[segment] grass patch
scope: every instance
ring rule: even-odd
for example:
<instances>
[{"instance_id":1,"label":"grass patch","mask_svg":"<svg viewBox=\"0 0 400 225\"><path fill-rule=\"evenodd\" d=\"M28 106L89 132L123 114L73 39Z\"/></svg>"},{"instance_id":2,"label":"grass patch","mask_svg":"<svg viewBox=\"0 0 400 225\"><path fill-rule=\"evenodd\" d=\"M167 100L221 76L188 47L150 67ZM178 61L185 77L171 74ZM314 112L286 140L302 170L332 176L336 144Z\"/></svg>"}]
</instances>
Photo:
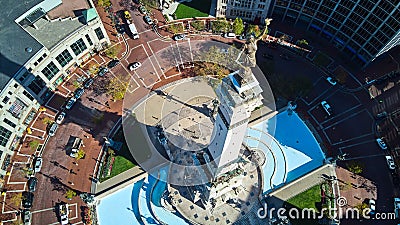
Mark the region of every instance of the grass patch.
<instances>
[{"instance_id":1,"label":"grass patch","mask_svg":"<svg viewBox=\"0 0 400 225\"><path fill-rule=\"evenodd\" d=\"M321 200L321 190L320 185L316 185L311 188L310 189L291 198L286 202L286 209L289 210L292 208L297 208L300 213L300 217L301 217L301 210L305 208L312 208L319 212L317 204L319 204ZM299 218L297 219L293 219L289 222L294 225L317 225L319 224L318 219L313 219ZM318 213L316 214L319 215Z\"/></svg>"},{"instance_id":2,"label":"grass patch","mask_svg":"<svg viewBox=\"0 0 400 225\"><path fill-rule=\"evenodd\" d=\"M115 157L115 160L112 169L110 177L113 177L117 175L134 167L136 165L129 160L122 156L119 155Z\"/></svg>"},{"instance_id":3,"label":"grass patch","mask_svg":"<svg viewBox=\"0 0 400 225\"><path fill-rule=\"evenodd\" d=\"M210 9L211 4L211 0L201 0L203 1L198 1L184 2L179 4L175 12L176 18L177 19L189 18L198 17L208 17Z\"/></svg>"},{"instance_id":4,"label":"grass patch","mask_svg":"<svg viewBox=\"0 0 400 225\"><path fill-rule=\"evenodd\" d=\"M313 208L316 210L318 210L315 203L319 203L321 200L321 189L319 184L314 186L308 190L293 197L286 201L288 203L300 209L309 208Z\"/></svg>"},{"instance_id":5,"label":"grass patch","mask_svg":"<svg viewBox=\"0 0 400 225\"><path fill-rule=\"evenodd\" d=\"M332 61L330 57L325 54L321 52L318 52L315 56L313 60L314 63L319 66L323 67L327 67Z\"/></svg>"}]
</instances>

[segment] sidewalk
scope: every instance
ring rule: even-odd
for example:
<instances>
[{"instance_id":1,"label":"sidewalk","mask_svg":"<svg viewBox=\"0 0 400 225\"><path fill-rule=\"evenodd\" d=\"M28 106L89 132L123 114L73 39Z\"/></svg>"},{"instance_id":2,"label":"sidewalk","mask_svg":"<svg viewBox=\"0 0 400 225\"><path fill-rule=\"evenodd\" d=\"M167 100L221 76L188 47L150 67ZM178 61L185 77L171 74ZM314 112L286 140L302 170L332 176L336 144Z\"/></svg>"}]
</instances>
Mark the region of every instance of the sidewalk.
<instances>
[{"instance_id":1,"label":"sidewalk","mask_svg":"<svg viewBox=\"0 0 400 225\"><path fill-rule=\"evenodd\" d=\"M302 177L288 184L269 194L270 198L274 200L273 204L276 207L281 207L284 201L286 201L291 198L309 189L314 186L323 182L325 180L321 177L323 173L329 176L336 175L334 166L330 164L326 164L321 167Z\"/></svg>"}]
</instances>

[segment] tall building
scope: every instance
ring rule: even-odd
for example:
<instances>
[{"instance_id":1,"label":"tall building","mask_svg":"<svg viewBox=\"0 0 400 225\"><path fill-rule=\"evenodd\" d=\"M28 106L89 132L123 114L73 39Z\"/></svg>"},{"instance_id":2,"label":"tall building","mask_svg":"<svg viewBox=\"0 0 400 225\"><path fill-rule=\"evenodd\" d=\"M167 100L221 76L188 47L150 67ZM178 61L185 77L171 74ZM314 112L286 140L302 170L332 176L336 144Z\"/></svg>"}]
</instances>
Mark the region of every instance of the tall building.
<instances>
[{"instance_id":1,"label":"tall building","mask_svg":"<svg viewBox=\"0 0 400 225\"><path fill-rule=\"evenodd\" d=\"M2 17L0 21L0 29L2 33L0 41L0 176L4 175L12 157L20 142L23 134L29 124L32 120L40 105L44 103L50 96L51 90L55 90L60 83L77 67L94 53L110 42L92 1L88 0L63 1L59 0L24 0L20 1L8 0L3 0L0 10Z\"/></svg>"},{"instance_id":2,"label":"tall building","mask_svg":"<svg viewBox=\"0 0 400 225\"><path fill-rule=\"evenodd\" d=\"M244 21L248 21L254 23L263 23L266 18L271 4L271 0L217 0L216 17L224 17L232 19L239 17L243 19Z\"/></svg>"},{"instance_id":3,"label":"tall building","mask_svg":"<svg viewBox=\"0 0 400 225\"><path fill-rule=\"evenodd\" d=\"M400 1L372 0L276 0L272 7L272 17L275 21L279 20L294 24L298 26L302 26L306 29L315 32L333 43L338 48L344 52L352 56L353 59L360 62L365 65L373 60L393 47L400 44Z\"/></svg>"}]
</instances>

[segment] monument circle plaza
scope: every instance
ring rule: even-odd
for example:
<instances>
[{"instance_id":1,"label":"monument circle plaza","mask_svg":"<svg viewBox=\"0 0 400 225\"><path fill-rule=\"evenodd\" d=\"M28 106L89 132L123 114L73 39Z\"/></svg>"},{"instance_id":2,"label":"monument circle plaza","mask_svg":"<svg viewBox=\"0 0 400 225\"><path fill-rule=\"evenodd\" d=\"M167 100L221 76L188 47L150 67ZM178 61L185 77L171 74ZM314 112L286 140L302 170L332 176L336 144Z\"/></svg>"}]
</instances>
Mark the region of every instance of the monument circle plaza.
<instances>
[{"instance_id":1,"label":"monument circle plaza","mask_svg":"<svg viewBox=\"0 0 400 225\"><path fill-rule=\"evenodd\" d=\"M134 104L129 103L129 92L125 97L124 107L125 113L122 124L127 145L139 166L147 172L147 176L124 188L106 196L99 197L98 208L99 219L101 224L121 223L126 224L255 224L265 224L268 218L258 218L257 213L262 206L265 194L288 181L288 173L302 168L302 172L292 178L300 176L317 167L322 165L322 157L307 170L301 167L314 162L311 155L287 146L283 146L274 138L276 114L272 93L264 76L255 65L256 42L253 40L248 42L242 50L236 54L236 62L241 65L234 67L222 80L209 77L194 77L181 79L156 89L150 89L149 95ZM119 218L109 222L109 215L121 208L121 216L125 217L123 211L129 210L134 216L128 215L123 219ZM301 121L294 112L283 111L297 121ZM289 154L293 159L287 159L285 154Z\"/></svg>"}]
</instances>

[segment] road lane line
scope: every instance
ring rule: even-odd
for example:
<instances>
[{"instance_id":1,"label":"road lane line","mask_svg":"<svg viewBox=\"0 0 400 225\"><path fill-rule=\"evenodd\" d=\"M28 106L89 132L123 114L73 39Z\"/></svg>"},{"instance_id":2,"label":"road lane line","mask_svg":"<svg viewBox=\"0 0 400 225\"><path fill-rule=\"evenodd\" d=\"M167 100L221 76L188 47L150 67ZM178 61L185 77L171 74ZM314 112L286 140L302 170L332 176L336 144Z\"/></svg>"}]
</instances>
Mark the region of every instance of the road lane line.
<instances>
[{"instance_id":1,"label":"road lane line","mask_svg":"<svg viewBox=\"0 0 400 225\"><path fill-rule=\"evenodd\" d=\"M366 137L371 135L375 135L374 134L372 131L371 133L365 134L352 138L341 141L340 142L332 143L332 145L337 145L347 142L352 141Z\"/></svg>"},{"instance_id":2,"label":"road lane line","mask_svg":"<svg viewBox=\"0 0 400 225\"><path fill-rule=\"evenodd\" d=\"M367 110L365 109L362 110L357 112L356 112L336 122L322 129L325 129L323 130L328 129L340 123L353 117Z\"/></svg>"}]
</instances>

